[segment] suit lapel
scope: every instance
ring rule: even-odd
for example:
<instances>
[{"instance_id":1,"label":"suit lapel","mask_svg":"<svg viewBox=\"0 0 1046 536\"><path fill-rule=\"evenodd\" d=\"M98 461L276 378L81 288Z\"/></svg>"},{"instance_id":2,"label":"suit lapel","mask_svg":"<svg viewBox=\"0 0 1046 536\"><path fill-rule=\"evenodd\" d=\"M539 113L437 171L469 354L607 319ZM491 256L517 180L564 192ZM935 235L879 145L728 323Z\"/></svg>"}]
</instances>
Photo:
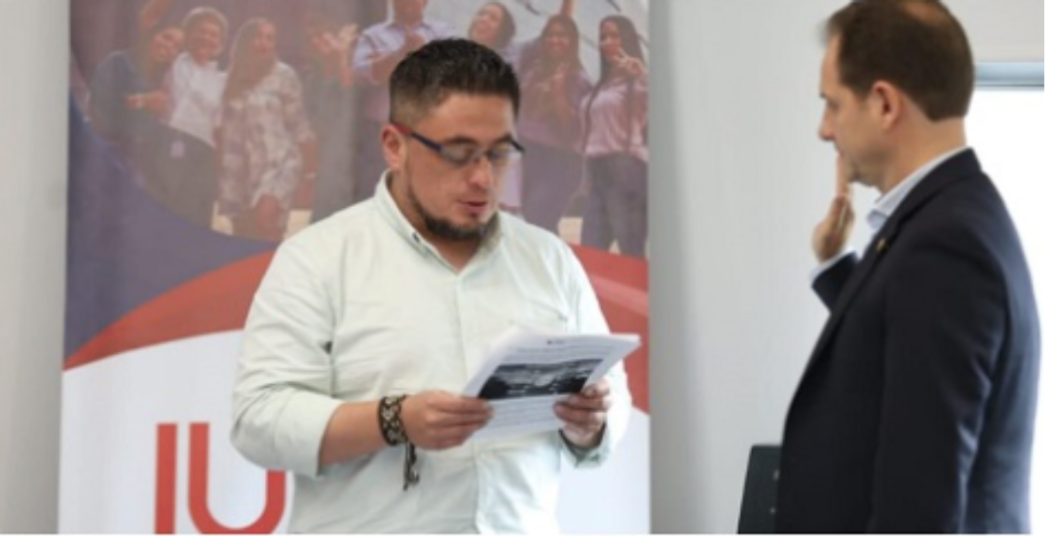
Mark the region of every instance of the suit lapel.
<instances>
[{"instance_id":1,"label":"suit lapel","mask_svg":"<svg viewBox=\"0 0 1046 536\"><path fill-rule=\"evenodd\" d=\"M904 224L946 187L962 179L982 174L981 169L973 150L966 150L947 160L929 173L906 197L869 244L856 268L846 283L816 344L803 376L804 380L816 363L826 355L825 350L845 316L853 300L859 293L868 277L888 252L903 228Z\"/></svg>"}]
</instances>

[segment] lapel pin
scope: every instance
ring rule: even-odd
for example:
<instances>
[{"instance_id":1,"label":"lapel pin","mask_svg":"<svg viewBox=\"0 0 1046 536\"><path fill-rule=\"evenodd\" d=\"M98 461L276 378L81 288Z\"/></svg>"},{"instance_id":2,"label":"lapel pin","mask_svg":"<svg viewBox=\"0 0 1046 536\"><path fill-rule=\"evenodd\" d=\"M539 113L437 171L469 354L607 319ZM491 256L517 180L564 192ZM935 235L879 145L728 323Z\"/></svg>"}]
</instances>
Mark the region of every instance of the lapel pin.
<instances>
[{"instance_id":1,"label":"lapel pin","mask_svg":"<svg viewBox=\"0 0 1046 536\"><path fill-rule=\"evenodd\" d=\"M886 238L880 238L876 246L876 251L880 253L884 251L888 248L888 244Z\"/></svg>"}]
</instances>

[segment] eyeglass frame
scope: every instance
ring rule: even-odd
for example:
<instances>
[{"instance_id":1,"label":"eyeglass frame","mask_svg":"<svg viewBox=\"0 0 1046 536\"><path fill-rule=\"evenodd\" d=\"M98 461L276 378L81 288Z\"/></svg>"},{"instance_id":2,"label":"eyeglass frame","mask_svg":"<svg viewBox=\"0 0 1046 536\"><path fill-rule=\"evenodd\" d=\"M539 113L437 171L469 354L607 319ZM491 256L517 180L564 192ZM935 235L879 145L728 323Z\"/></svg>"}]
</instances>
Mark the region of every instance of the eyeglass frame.
<instances>
[{"instance_id":1,"label":"eyeglass frame","mask_svg":"<svg viewBox=\"0 0 1046 536\"><path fill-rule=\"evenodd\" d=\"M454 157L448 154L446 144L439 143L418 133L413 129L405 125L395 122L390 122L389 125L402 134L408 136L434 152L445 162L453 166L457 169L463 169L473 164L482 158L486 159L494 169L503 169L508 166L512 158L522 157L526 149L515 139L511 137L501 141L507 141L515 151L505 160L503 164L499 164L491 155L497 151L491 148L481 152L477 149L473 150L469 157L463 160Z\"/></svg>"}]
</instances>

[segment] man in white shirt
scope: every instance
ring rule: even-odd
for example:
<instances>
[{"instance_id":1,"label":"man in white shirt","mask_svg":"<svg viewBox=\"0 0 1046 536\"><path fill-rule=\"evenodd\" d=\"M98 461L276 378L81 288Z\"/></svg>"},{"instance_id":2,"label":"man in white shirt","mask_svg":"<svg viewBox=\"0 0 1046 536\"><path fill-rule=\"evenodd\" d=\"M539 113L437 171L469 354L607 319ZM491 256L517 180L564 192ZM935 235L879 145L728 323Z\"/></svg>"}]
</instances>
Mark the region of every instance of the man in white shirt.
<instances>
[{"instance_id":1,"label":"man in white shirt","mask_svg":"<svg viewBox=\"0 0 1046 536\"><path fill-rule=\"evenodd\" d=\"M520 89L510 66L491 50L465 40L435 40L408 56L396 69L390 82L391 120L380 132L387 168L374 197L311 226L281 245L258 291L248 319L234 400L233 444L248 458L267 468L295 473L295 495L290 530L308 532L553 532L561 464L599 465L624 434L631 403L623 370L619 363L602 381L556 406L564 426L557 432L534 433L501 439L469 440L492 416L486 401L457 395L480 365L487 344L513 324L572 333L605 333L608 329L589 281L567 245L550 233L496 211L505 171L522 150L514 136Z\"/></svg>"},{"instance_id":2,"label":"man in white shirt","mask_svg":"<svg viewBox=\"0 0 1046 536\"><path fill-rule=\"evenodd\" d=\"M828 48L822 65L821 94L826 104L819 135L838 149L838 193L826 218L814 231L814 251L822 265L813 286L831 314L814 349L788 414L783 438L776 518L778 532L880 533L1025 532L1029 530L1029 479L1040 348L1036 305L1022 246L1004 203L965 140L964 121L973 90L974 71L971 51L962 26L938 0L857 0L836 12L827 24ZM843 251L854 219L848 191L852 181L877 189L882 195L868 218L875 236L861 258Z\"/></svg>"}]
</instances>

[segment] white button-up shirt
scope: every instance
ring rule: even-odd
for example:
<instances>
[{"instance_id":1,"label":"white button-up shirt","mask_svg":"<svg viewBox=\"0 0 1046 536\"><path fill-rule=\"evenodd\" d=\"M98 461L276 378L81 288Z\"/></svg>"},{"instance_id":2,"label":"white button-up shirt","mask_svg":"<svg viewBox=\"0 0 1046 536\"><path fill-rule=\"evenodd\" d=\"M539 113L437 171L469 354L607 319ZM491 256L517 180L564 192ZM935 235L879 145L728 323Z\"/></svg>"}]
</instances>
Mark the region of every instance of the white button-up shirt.
<instances>
[{"instance_id":1,"label":"white button-up shirt","mask_svg":"<svg viewBox=\"0 0 1046 536\"><path fill-rule=\"evenodd\" d=\"M578 260L558 237L503 213L471 262L458 273L403 217L382 179L376 196L307 228L280 246L256 295L247 322L234 399L233 443L246 457L267 468L295 473L295 493L290 530L309 532L557 532L555 514L562 463L593 465L603 461L623 435L632 403L621 364L610 371L613 401L602 445L578 461L555 431L488 440L472 440L457 448L440 451L418 450L420 483L404 492L404 447L389 448L334 465L319 467L320 445L329 419L342 402L374 401L385 396L436 389L459 393L479 367L488 343L512 325L549 328L571 333L605 333L608 329L593 290Z\"/></svg>"},{"instance_id":2,"label":"white button-up shirt","mask_svg":"<svg viewBox=\"0 0 1046 536\"><path fill-rule=\"evenodd\" d=\"M214 131L220 122L223 90L226 82L226 74L220 71L216 62L212 61L202 66L197 64L188 53L182 52L174 61L165 79L165 87L171 98L171 108L168 123L172 128L191 135L213 147L215 146Z\"/></svg>"}]
</instances>

